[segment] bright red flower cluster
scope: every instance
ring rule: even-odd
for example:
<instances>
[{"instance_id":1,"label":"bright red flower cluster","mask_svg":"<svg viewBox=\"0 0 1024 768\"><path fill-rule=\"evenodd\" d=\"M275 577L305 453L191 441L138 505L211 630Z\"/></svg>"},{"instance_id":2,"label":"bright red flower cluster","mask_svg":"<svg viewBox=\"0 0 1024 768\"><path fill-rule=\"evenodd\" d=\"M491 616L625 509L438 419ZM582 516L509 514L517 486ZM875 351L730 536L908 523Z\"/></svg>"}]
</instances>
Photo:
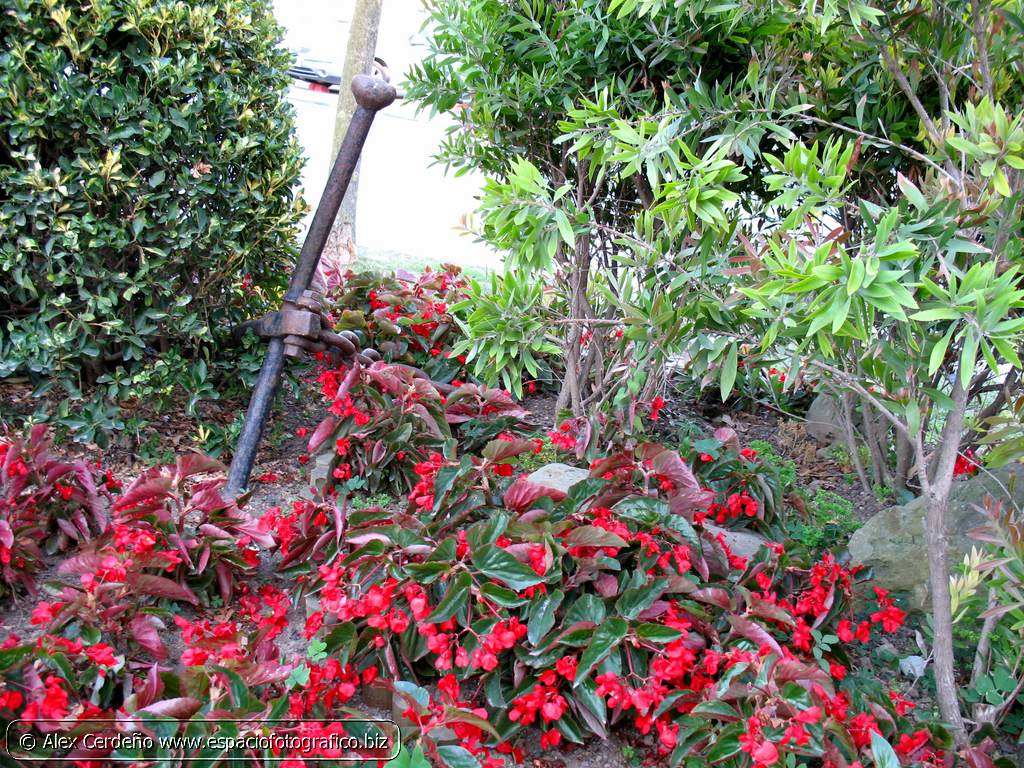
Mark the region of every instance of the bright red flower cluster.
<instances>
[{"instance_id":1,"label":"bright red flower cluster","mask_svg":"<svg viewBox=\"0 0 1024 768\"><path fill-rule=\"evenodd\" d=\"M572 421L564 421L559 425L558 429L548 432L548 436L553 446L564 451L571 451L575 450L576 442L576 437L574 425Z\"/></svg>"},{"instance_id":2,"label":"bright red flower cluster","mask_svg":"<svg viewBox=\"0 0 1024 768\"><path fill-rule=\"evenodd\" d=\"M759 511L759 503L745 491L730 494L726 499L724 504L712 504L708 511L708 516L720 525L734 520L741 517L753 518L757 516Z\"/></svg>"},{"instance_id":3,"label":"bright red flower cluster","mask_svg":"<svg viewBox=\"0 0 1024 768\"><path fill-rule=\"evenodd\" d=\"M971 476L977 473L980 469L980 465L976 460L973 450L968 449L956 457L953 470L954 477Z\"/></svg>"},{"instance_id":4,"label":"bright red flower cluster","mask_svg":"<svg viewBox=\"0 0 1024 768\"><path fill-rule=\"evenodd\" d=\"M416 464L413 471L420 479L409 494L409 500L417 508L423 510L431 510L434 505L434 481L438 472L445 463L444 457L440 453L434 452L429 455L427 460Z\"/></svg>"},{"instance_id":5,"label":"bright red flower cluster","mask_svg":"<svg viewBox=\"0 0 1024 768\"><path fill-rule=\"evenodd\" d=\"M513 617L506 621L499 622L485 635L479 638L479 645L474 650L471 656L471 665L490 672L498 666L498 657L503 651L512 649L520 639L527 635L527 627L519 621L518 617Z\"/></svg>"}]
</instances>

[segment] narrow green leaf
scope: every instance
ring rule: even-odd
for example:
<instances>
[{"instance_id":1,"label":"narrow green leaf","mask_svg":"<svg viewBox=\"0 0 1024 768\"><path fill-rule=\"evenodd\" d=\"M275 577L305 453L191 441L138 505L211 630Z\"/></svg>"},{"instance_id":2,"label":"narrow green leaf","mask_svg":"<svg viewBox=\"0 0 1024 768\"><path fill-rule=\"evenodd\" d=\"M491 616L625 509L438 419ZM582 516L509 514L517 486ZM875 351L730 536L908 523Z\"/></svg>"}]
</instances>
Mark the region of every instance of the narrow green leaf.
<instances>
[{"instance_id":1,"label":"narrow green leaf","mask_svg":"<svg viewBox=\"0 0 1024 768\"><path fill-rule=\"evenodd\" d=\"M732 390L736 379L738 360L738 345L734 341L729 350L723 365L720 382L721 399L724 403Z\"/></svg>"},{"instance_id":2,"label":"narrow green leaf","mask_svg":"<svg viewBox=\"0 0 1024 768\"><path fill-rule=\"evenodd\" d=\"M556 222L560 235L563 240L571 249L575 250L576 244L574 232L568 218L562 209L557 209L555 213Z\"/></svg>"},{"instance_id":3,"label":"narrow green leaf","mask_svg":"<svg viewBox=\"0 0 1024 768\"><path fill-rule=\"evenodd\" d=\"M932 377L944 361L947 350L956 326L951 326L944 336L934 345L930 354L928 376Z\"/></svg>"}]
</instances>

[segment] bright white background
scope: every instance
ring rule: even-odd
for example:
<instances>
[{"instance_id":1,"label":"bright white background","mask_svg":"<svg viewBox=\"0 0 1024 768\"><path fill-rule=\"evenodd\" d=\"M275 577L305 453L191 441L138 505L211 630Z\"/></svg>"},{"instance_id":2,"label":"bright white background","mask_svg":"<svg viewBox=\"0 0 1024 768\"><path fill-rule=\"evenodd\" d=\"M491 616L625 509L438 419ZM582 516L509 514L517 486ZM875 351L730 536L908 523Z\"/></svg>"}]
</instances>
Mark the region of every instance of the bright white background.
<instances>
[{"instance_id":1,"label":"bright white background","mask_svg":"<svg viewBox=\"0 0 1024 768\"><path fill-rule=\"evenodd\" d=\"M360 253L394 262L451 262L500 270L500 256L460 231L464 218L474 210L482 179L477 176L456 177L431 161L448 122L443 116L431 119L426 112L417 115L413 106L398 102L377 116L363 154L357 202L356 236ZM347 35L353 0L275 0L275 13L286 30L284 45L298 54L300 58L338 75ZM311 207L316 205L333 159L330 155L337 95L310 91L303 82L291 87L289 97L297 112L298 135L308 159L303 175L304 196ZM376 55L386 61L400 91L403 74L422 54L420 30L427 15L419 0L384 0Z\"/></svg>"}]
</instances>

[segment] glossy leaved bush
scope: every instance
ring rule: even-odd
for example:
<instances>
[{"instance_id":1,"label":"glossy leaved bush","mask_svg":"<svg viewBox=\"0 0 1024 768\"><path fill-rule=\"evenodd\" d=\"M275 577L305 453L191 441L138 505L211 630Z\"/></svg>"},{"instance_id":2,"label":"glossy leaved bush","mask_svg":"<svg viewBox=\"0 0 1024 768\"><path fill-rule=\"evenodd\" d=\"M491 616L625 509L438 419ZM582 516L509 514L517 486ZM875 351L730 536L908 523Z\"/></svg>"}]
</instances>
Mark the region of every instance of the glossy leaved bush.
<instances>
[{"instance_id":1,"label":"glossy leaved bush","mask_svg":"<svg viewBox=\"0 0 1024 768\"><path fill-rule=\"evenodd\" d=\"M116 425L116 404L144 394L141 387L155 377L186 389L207 376L205 354L231 324L258 315L276 301L294 257L295 234L303 207L294 190L302 160L286 98L288 53L276 44L281 35L267 0L201 0L197 2L144 2L137 0L49 3L12 1L0 17L0 376L29 375L41 385L62 387L71 402L94 396L106 398L104 408L83 417L80 407L64 409L67 425L90 433L89 420Z\"/></svg>"}]
</instances>

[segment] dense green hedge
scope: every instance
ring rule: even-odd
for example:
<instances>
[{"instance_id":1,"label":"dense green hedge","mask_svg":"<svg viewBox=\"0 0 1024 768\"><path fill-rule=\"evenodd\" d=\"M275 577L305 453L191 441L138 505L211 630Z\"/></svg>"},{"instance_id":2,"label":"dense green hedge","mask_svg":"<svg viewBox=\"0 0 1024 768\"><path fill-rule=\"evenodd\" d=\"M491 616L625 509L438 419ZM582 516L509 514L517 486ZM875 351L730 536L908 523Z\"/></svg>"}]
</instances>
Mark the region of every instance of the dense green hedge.
<instances>
[{"instance_id":1,"label":"dense green hedge","mask_svg":"<svg viewBox=\"0 0 1024 768\"><path fill-rule=\"evenodd\" d=\"M66 0L0 0L0 377L20 374L63 382L72 397L98 380L111 401L131 396L133 383L152 375L159 353L169 352L187 382L210 340L230 323L261 312L283 286L303 206L293 190L301 169L301 152L293 133L293 114L284 97L288 54L276 46L281 36L267 0Z\"/></svg>"}]
</instances>

